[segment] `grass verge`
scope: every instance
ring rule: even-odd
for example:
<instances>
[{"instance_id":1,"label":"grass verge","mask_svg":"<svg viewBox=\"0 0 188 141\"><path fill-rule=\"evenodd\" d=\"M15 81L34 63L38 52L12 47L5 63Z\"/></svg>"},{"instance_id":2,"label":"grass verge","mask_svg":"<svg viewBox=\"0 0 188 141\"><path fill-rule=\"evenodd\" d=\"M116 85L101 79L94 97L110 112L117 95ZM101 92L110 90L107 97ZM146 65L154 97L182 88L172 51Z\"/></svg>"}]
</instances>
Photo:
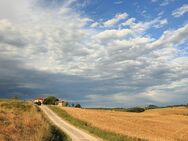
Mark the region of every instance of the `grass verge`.
<instances>
[{"instance_id":1,"label":"grass verge","mask_svg":"<svg viewBox=\"0 0 188 141\"><path fill-rule=\"evenodd\" d=\"M40 110L38 106L33 105L32 102L25 101L21 100L11 99L0 99L0 141L70 141L68 137L57 128L50 123Z\"/></svg>"},{"instance_id":2,"label":"grass verge","mask_svg":"<svg viewBox=\"0 0 188 141\"><path fill-rule=\"evenodd\" d=\"M75 126L83 129L94 135L99 137L105 140L110 141L142 141L141 139L133 138L129 137L114 133L104 130L100 129L101 128L94 127L90 124L84 121L77 119L70 115L65 111L62 109L56 106L49 106L49 108L59 115L61 117L69 122Z\"/></svg>"},{"instance_id":3,"label":"grass verge","mask_svg":"<svg viewBox=\"0 0 188 141\"><path fill-rule=\"evenodd\" d=\"M71 141L70 137L67 135L57 127L54 125L53 124L48 118L41 110L39 107L39 106L36 105L36 108L39 113L40 111L40 113L45 121L49 123L49 129L47 135L44 139L43 141Z\"/></svg>"},{"instance_id":4,"label":"grass verge","mask_svg":"<svg viewBox=\"0 0 188 141\"><path fill-rule=\"evenodd\" d=\"M49 132L47 136L45 137L44 141L71 141L71 139L63 132L58 128L56 126L52 125L50 125Z\"/></svg>"}]
</instances>

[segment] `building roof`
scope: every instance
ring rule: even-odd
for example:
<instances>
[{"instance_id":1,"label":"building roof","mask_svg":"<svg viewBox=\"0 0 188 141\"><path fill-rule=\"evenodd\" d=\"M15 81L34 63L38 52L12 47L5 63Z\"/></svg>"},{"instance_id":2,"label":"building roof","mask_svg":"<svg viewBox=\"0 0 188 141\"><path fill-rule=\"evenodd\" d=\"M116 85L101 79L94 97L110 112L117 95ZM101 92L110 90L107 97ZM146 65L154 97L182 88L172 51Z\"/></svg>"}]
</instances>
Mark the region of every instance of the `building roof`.
<instances>
[{"instance_id":1,"label":"building roof","mask_svg":"<svg viewBox=\"0 0 188 141\"><path fill-rule=\"evenodd\" d=\"M36 98L35 100L44 100L46 98L38 97L40 98Z\"/></svg>"}]
</instances>

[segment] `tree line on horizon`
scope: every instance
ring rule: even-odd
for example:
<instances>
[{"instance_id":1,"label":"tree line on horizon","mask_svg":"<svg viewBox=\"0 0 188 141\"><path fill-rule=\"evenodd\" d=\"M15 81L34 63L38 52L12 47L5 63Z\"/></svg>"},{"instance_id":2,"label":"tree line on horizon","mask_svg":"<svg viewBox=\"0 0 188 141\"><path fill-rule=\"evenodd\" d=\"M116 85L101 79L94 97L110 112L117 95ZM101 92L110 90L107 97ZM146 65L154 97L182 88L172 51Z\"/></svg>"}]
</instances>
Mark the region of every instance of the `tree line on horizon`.
<instances>
[{"instance_id":1,"label":"tree line on horizon","mask_svg":"<svg viewBox=\"0 0 188 141\"><path fill-rule=\"evenodd\" d=\"M48 96L48 97L44 99L43 103L42 103L39 101L34 103L38 105L44 104L47 105L58 105L56 104L60 101L57 97L53 96ZM64 105L65 107L69 107L82 108L81 104L77 103L76 104L74 103L70 103L66 101Z\"/></svg>"}]
</instances>

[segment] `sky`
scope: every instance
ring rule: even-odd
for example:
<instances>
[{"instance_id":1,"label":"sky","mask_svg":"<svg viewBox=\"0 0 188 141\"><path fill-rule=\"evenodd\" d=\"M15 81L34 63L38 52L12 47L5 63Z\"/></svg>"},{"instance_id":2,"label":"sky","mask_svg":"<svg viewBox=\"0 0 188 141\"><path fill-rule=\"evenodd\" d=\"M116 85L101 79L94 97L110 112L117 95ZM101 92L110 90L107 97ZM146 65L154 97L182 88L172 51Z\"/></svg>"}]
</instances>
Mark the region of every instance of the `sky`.
<instances>
[{"instance_id":1,"label":"sky","mask_svg":"<svg viewBox=\"0 0 188 141\"><path fill-rule=\"evenodd\" d=\"M86 107L120 107L143 106L151 104L162 105L167 105L188 103L188 0L26 0L0 0L0 98L7 98L17 97L27 99L52 95L71 102L78 103Z\"/></svg>"}]
</instances>

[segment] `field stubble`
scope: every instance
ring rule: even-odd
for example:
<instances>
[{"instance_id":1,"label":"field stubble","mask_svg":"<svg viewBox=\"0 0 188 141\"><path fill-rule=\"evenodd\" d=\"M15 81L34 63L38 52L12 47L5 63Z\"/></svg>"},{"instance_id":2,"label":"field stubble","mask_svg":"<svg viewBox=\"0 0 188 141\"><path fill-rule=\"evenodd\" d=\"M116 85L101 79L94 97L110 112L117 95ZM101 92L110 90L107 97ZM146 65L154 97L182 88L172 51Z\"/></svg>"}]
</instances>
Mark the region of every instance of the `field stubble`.
<instances>
[{"instance_id":1,"label":"field stubble","mask_svg":"<svg viewBox=\"0 0 188 141\"><path fill-rule=\"evenodd\" d=\"M187 141L188 139L188 108L184 107L165 108L159 109L148 110L142 113L138 113L122 112L110 110L99 110L83 109L63 107L64 110L68 113L74 117L87 122L91 124L92 126L100 128L108 131L113 132L132 137L140 138L153 141Z\"/></svg>"}]
</instances>

